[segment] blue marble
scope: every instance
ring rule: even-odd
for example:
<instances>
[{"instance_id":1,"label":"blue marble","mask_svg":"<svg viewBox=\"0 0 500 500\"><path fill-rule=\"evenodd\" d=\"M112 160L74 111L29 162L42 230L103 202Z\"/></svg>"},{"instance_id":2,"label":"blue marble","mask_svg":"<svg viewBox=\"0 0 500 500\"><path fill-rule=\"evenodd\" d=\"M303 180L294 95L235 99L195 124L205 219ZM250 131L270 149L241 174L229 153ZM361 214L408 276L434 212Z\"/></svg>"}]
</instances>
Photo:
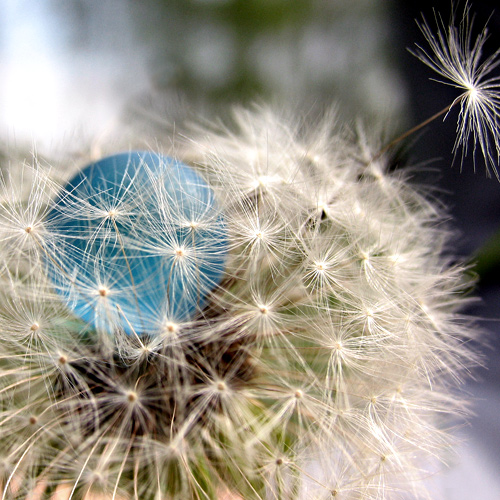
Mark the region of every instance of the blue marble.
<instances>
[{"instance_id":1,"label":"blue marble","mask_svg":"<svg viewBox=\"0 0 500 500\"><path fill-rule=\"evenodd\" d=\"M90 328L111 332L124 331L128 334L155 334L173 329L177 323L189 320L202 313L208 295L222 280L228 249L227 236L223 217L217 205L213 191L196 171L173 158L151 152L133 151L107 157L87 166L74 176L60 193L47 217L50 248L46 262L50 279L76 315L88 323Z\"/></svg>"}]
</instances>

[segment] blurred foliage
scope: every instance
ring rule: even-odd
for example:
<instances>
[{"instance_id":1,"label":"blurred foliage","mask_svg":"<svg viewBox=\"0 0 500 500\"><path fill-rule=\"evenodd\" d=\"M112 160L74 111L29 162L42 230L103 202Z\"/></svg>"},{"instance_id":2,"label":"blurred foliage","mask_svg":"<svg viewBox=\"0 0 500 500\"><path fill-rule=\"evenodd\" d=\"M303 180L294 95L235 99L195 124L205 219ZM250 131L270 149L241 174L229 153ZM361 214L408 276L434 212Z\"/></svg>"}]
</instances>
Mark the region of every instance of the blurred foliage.
<instances>
[{"instance_id":1,"label":"blurred foliage","mask_svg":"<svg viewBox=\"0 0 500 500\"><path fill-rule=\"evenodd\" d=\"M268 90L255 70L249 63L249 48L256 39L267 32L293 27L294 30L299 30L311 20L314 0L173 0L162 0L163 5L160 15L170 18L177 17L184 29L179 30L178 51L174 57L180 70L174 84L188 93L204 93L210 101L230 100L245 101L250 100L258 96L262 98ZM214 48L222 51L232 60L224 67L227 71L215 78L209 83L192 66L185 49L191 47L187 36L196 37L196 31L202 32L209 26L206 42ZM170 86L173 81L156 81L162 86ZM171 47L166 47L166 61L169 57ZM167 36L170 45L174 45L171 38ZM186 32L192 27L191 36ZM160 40L150 40L155 44Z\"/></svg>"},{"instance_id":2,"label":"blurred foliage","mask_svg":"<svg viewBox=\"0 0 500 500\"><path fill-rule=\"evenodd\" d=\"M405 100L404 88L394 69L391 49L391 29L386 20L387 3L377 0L292 0L163 0L159 2L130 3L139 37L153 48L149 64L153 88L161 93L176 92L186 97L189 103L201 99L210 104L246 103L256 100L275 100L282 102L310 101L322 104L340 103L340 108L348 114L371 118L382 112L385 118L399 116Z\"/></svg>"},{"instance_id":3,"label":"blurred foliage","mask_svg":"<svg viewBox=\"0 0 500 500\"><path fill-rule=\"evenodd\" d=\"M500 274L500 228L483 246L478 249L475 256L476 264L474 270L480 277L480 281L481 285L490 285L494 283L498 283L498 277Z\"/></svg>"},{"instance_id":4,"label":"blurred foliage","mask_svg":"<svg viewBox=\"0 0 500 500\"><path fill-rule=\"evenodd\" d=\"M308 16L311 12L313 4L313 0L239 0L216 2L201 2L192 0L184 3L186 5L196 6L199 8L204 9L246 31L246 33L258 32L264 29L275 28L285 24L292 23L300 25L308 21ZM169 0L162 0L167 4Z\"/></svg>"}]
</instances>

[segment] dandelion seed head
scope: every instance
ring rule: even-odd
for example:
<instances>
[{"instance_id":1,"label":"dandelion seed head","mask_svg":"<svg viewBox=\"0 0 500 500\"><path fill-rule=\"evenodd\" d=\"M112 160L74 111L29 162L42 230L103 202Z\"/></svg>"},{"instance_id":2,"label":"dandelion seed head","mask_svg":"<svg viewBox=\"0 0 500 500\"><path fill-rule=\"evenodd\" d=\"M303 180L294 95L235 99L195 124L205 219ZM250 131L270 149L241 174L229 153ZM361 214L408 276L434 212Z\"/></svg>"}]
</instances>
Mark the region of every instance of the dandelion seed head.
<instances>
[{"instance_id":1,"label":"dandelion seed head","mask_svg":"<svg viewBox=\"0 0 500 500\"><path fill-rule=\"evenodd\" d=\"M450 441L445 415L464 412L463 399L449 389L459 385L477 358L473 351L474 325L459 312L466 306L464 268L443 255L450 236L443 223L444 215L425 194L409 184L403 171L391 172L383 156L370 163L374 155L368 134L346 134L330 115L313 127L266 108L235 111L236 131L221 128L199 130L178 152L191 166L159 153L133 152L110 156L85 167L62 186L47 179L44 186L18 187L14 196L6 178L2 179L0 212L0 440L0 479L7 496L31 493L42 484L64 488L75 498L98 493L116 498L216 498L226 492L246 500L285 498L293 500L384 498L391 500L416 490L425 476L425 462L445 454Z\"/></svg>"}]
</instances>

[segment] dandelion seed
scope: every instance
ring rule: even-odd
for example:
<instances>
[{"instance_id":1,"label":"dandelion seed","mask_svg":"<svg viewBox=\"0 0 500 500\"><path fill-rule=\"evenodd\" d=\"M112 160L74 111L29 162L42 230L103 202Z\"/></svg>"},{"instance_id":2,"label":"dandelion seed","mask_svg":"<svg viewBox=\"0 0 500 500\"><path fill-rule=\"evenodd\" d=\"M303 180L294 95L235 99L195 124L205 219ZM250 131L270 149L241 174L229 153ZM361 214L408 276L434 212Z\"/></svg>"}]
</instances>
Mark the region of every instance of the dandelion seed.
<instances>
[{"instance_id":1,"label":"dandelion seed","mask_svg":"<svg viewBox=\"0 0 500 500\"><path fill-rule=\"evenodd\" d=\"M464 14L458 27L454 23L454 18L447 27L440 17L436 17L437 29L435 33L425 18L418 24L430 48L425 50L419 44L413 54L444 79L439 81L463 91L441 114L448 113L455 105L460 105L457 126L457 135L453 150L455 156L460 150L462 162L469 149L469 140L472 136L473 145L472 152L475 161L477 148L479 149L484 160L488 177L492 171L500 182L498 166L500 158L500 76L489 76L500 64L500 48L489 57L483 58L483 49L488 36L486 26L474 41L472 37L473 22L469 16L469 6L466 5Z\"/></svg>"}]
</instances>

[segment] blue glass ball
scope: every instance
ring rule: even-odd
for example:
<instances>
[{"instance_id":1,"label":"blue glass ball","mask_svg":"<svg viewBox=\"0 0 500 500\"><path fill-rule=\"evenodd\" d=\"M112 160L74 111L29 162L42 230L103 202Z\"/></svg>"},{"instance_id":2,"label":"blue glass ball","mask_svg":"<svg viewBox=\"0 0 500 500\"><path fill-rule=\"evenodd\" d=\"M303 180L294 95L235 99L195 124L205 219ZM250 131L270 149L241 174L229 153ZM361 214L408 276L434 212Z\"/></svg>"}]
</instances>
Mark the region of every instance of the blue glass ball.
<instances>
[{"instance_id":1,"label":"blue glass ball","mask_svg":"<svg viewBox=\"0 0 500 500\"><path fill-rule=\"evenodd\" d=\"M50 279L75 313L93 328L111 332L121 330L129 334L156 334L169 325L191 319L203 310L208 295L222 280L228 248L227 236L223 217L217 205L213 191L196 171L175 159L152 152L133 151L107 157L87 166L74 176L60 193L47 217L47 225L51 239L51 249L46 260Z\"/></svg>"}]
</instances>

